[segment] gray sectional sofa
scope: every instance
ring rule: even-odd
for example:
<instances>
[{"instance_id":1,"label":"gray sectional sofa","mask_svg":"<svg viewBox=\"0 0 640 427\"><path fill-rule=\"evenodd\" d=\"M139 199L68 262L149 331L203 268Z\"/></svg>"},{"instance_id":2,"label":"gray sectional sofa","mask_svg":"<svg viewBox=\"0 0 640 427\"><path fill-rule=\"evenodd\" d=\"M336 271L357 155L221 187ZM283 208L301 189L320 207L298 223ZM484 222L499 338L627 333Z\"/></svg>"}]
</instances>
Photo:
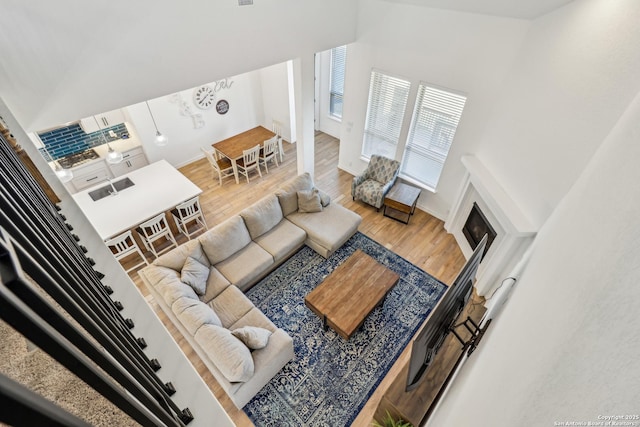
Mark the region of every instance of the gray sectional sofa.
<instances>
[{"instance_id":1,"label":"gray sectional sofa","mask_svg":"<svg viewBox=\"0 0 640 427\"><path fill-rule=\"evenodd\" d=\"M237 406L241 408L294 356L292 338L284 331L276 327L243 293L292 255L305 244L326 258L347 241L356 231L362 219L359 215L331 201L327 195L316 189L309 174L305 173L288 181L275 193L267 196L198 237L167 253L139 272L143 281L159 305L184 336Z\"/></svg>"}]
</instances>

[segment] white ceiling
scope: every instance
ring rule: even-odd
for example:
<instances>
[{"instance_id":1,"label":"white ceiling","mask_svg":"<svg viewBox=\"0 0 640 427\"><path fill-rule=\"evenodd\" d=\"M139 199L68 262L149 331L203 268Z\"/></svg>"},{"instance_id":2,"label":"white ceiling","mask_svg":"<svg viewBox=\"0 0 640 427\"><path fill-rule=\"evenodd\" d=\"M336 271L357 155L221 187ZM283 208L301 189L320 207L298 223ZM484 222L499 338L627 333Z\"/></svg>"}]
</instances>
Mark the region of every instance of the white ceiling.
<instances>
[{"instance_id":1,"label":"white ceiling","mask_svg":"<svg viewBox=\"0 0 640 427\"><path fill-rule=\"evenodd\" d=\"M446 9L464 12L523 19L534 19L572 2L574 0L385 0L390 2L411 4L440 9Z\"/></svg>"}]
</instances>

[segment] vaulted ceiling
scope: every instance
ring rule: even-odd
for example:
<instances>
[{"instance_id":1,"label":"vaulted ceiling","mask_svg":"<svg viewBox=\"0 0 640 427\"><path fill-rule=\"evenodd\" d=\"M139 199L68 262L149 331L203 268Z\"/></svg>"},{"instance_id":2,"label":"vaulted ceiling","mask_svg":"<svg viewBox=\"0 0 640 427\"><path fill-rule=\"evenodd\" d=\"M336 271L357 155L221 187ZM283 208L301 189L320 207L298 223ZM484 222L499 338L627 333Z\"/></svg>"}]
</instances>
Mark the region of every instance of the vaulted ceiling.
<instances>
[{"instance_id":1,"label":"vaulted ceiling","mask_svg":"<svg viewBox=\"0 0 640 427\"><path fill-rule=\"evenodd\" d=\"M194 0L188 4L142 0L133 3L122 0L96 0L79 8L76 0L60 0L54 3L47 0L8 0L7 13L0 14L0 95L24 127L29 131L41 129L89 115L160 96L220 78L273 64L351 42L355 39L358 8L367 6L367 1L315 0L280 0L256 1L253 7L239 7L236 0ZM566 4L573 0L385 0L464 12L524 19L532 19Z\"/></svg>"}]
</instances>

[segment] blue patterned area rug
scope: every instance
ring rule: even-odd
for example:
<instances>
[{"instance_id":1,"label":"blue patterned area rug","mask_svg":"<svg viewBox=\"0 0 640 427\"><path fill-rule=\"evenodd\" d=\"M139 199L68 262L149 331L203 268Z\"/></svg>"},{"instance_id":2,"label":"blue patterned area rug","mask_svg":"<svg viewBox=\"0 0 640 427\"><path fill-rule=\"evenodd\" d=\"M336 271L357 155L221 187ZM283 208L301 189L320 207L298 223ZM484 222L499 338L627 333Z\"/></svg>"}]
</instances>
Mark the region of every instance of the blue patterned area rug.
<instances>
[{"instance_id":1,"label":"blue patterned area rug","mask_svg":"<svg viewBox=\"0 0 640 427\"><path fill-rule=\"evenodd\" d=\"M256 426L346 426L351 424L376 388L444 292L446 286L411 263L358 232L343 247L326 260L311 249L305 246L280 267L248 291L247 295L275 324L289 333L294 341L295 358L284 367L243 409ZM331 329L324 331L319 317L304 305L304 297L332 271L352 254L356 249L360 249L388 268L400 274L400 281L388 295L382 307L377 307L347 342Z\"/></svg>"}]
</instances>

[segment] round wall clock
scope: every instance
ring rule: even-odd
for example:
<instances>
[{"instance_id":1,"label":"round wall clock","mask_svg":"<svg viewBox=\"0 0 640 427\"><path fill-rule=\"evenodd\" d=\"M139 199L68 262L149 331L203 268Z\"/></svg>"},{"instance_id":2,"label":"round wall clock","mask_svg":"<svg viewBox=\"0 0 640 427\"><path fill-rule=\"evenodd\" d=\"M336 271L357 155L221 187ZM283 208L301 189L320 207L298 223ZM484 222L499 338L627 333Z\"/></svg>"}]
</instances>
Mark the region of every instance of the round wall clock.
<instances>
[{"instance_id":1,"label":"round wall clock","mask_svg":"<svg viewBox=\"0 0 640 427\"><path fill-rule=\"evenodd\" d=\"M214 105L215 97L215 93L214 89L209 86L205 85L195 89L193 94L194 102L196 106L202 109L206 109L210 108Z\"/></svg>"},{"instance_id":2,"label":"round wall clock","mask_svg":"<svg viewBox=\"0 0 640 427\"><path fill-rule=\"evenodd\" d=\"M229 103L225 100L220 100L216 105L216 111L220 114L225 114L228 112L229 108Z\"/></svg>"}]
</instances>

